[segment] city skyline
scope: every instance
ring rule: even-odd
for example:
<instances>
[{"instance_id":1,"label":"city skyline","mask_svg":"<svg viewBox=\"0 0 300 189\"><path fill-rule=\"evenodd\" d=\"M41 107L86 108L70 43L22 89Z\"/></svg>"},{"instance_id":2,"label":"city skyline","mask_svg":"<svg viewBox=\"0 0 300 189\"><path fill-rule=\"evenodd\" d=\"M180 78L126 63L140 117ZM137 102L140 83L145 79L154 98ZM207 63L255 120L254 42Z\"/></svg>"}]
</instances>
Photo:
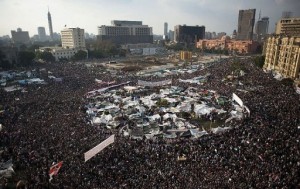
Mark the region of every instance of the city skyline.
<instances>
[{"instance_id":1,"label":"city skyline","mask_svg":"<svg viewBox=\"0 0 300 189\"><path fill-rule=\"evenodd\" d=\"M233 31L237 29L239 9L256 9L257 12L262 11L262 16L267 16L270 18L269 31L272 34L275 30L275 24L281 17L283 11L292 11L294 17L299 17L300 0L254 0L250 1L242 0L229 0L225 1L211 0L155 0L151 1L143 0L123 0L105 1L89 0L85 1L73 0L47 0L43 1L33 0L24 1L14 0L0 0L0 5L1 9L0 14L1 23L0 36L6 35L10 35L10 31L21 27L23 31L28 31L30 36L32 36L38 33L37 28L41 26L46 28L46 34L49 35L49 31L47 15L48 11L48 5L52 18L53 32L59 33L65 26L82 28L89 33L98 34L97 27L103 25L109 25L112 20L136 20L143 21L143 24L153 28L153 34L159 35L163 35L164 31L164 22L168 22L168 28L174 30L174 25L188 25L193 26L197 25L206 27L206 31L225 32L230 36ZM258 19L258 14L256 14L255 23Z\"/></svg>"}]
</instances>

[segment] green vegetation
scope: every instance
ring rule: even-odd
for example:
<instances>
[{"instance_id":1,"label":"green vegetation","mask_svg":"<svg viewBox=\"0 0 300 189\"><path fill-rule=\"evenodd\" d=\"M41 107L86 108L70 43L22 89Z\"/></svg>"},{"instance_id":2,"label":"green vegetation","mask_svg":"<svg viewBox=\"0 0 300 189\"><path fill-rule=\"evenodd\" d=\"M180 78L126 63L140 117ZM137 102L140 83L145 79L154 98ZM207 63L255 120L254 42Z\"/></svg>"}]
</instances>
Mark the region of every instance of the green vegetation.
<instances>
[{"instance_id":1,"label":"green vegetation","mask_svg":"<svg viewBox=\"0 0 300 189\"><path fill-rule=\"evenodd\" d=\"M255 65L259 67L259 68L263 68L265 60L265 56L256 56L256 58L255 56L253 60L255 64Z\"/></svg>"},{"instance_id":2,"label":"green vegetation","mask_svg":"<svg viewBox=\"0 0 300 189\"><path fill-rule=\"evenodd\" d=\"M18 65L20 66L24 66L26 67L31 65L32 64L35 57L35 53L31 51L19 51L18 56Z\"/></svg>"},{"instance_id":3,"label":"green vegetation","mask_svg":"<svg viewBox=\"0 0 300 189\"><path fill-rule=\"evenodd\" d=\"M55 61L55 57L53 56L51 52L43 51L45 52L38 52L40 51L36 52L36 58L41 59L47 62L53 62Z\"/></svg>"},{"instance_id":4,"label":"green vegetation","mask_svg":"<svg viewBox=\"0 0 300 189\"><path fill-rule=\"evenodd\" d=\"M229 51L226 49L217 49L214 48L210 49L203 49L203 52L208 53L216 54L220 54L229 55Z\"/></svg>"},{"instance_id":5,"label":"green vegetation","mask_svg":"<svg viewBox=\"0 0 300 189\"><path fill-rule=\"evenodd\" d=\"M5 55L0 49L0 67L4 69L10 69L12 66L8 60L7 61Z\"/></svg>"},{"instance_id":6,"label":"green vegetation","mask_svg":"<svg viewBox=\"0 0 300 189\"><path fill-rule=\"evenodd\" d=\"M83 51L84 50L79 50L72 58L73 61L77 61L86 59L87 57L87 52Z\"/></svg>"},{"instance_id":7,"label":"green vegetation","mask_svg":"<svg viewBox=\"0 0 300 189\"><path fill-rule=\"evenodd\" d=\"M87 45L88 50L89 48L89 57L92 58L107 58L116 56L125 57L127 52L127 51L109 41L96 41L94 42L89 42Z\"/></svg>"}]
</instances>

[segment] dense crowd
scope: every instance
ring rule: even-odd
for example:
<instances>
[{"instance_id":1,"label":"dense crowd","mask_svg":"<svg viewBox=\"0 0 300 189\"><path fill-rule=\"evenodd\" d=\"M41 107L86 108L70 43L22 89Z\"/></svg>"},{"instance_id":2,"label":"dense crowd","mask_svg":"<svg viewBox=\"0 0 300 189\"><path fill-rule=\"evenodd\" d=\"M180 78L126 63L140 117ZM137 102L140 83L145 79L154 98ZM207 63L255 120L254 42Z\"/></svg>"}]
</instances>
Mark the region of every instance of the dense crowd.
<instances>
[{"instance_id":1,"label":"dense crowd","mask_svg":"<svg viewBox=\"0 0 300 189\"><path fill-rule=\"evenodd\" d=\"M47 64L41 66L47 71L39 71L39 76L47 81L47 85L35 85L26 87L26 92L17 91L8 93L0 89L0 103L4 111L0 114L0 122L4 126L0 133L1 161L13 160L15 174L12 179L0 178L2 188L7 188L21 180L29 188L300 188L300 128L300 97L291 85L284 85L253 65L249 59L239 59L242 68L247 75L229 82L223 79L232 73L233 59L226 59L203 70L199 70L191 74L183 74L168 76L164 79L172 79L174 85L185 87L190 86L206 89L216 90L220 94L231 98L232 92L238 94L251 111L250 117L240 121L231 122L232 129L220 135L210 134L194 140L186 138L179 138L171 140L158 139L154 140L136 140L125 138L119 134L118 130L109 130L105 128L88 125L85 118L85 95L88 91L106 86L94 83L95 78L105 81L115 80L117 84L128 80L136 83L139 78L132 75L128 76L124 73L118 73L118 77L114 77L95 68L89 68L81 64ZM84 153L104 140L112 134L116 134L116 141L96 156L84 163ZM208 82L201 85L178 82L178 78L185 79L191 78L211 72ZM64 162L58 174L49 182L49 167L60 161ZM49 70L57 77L62 77L63 81L58 83L48 80ZM162 78L151 77L147 80L158 81ZM184 156L183 160L177 159Z\"/></svg>"}]
</instances>

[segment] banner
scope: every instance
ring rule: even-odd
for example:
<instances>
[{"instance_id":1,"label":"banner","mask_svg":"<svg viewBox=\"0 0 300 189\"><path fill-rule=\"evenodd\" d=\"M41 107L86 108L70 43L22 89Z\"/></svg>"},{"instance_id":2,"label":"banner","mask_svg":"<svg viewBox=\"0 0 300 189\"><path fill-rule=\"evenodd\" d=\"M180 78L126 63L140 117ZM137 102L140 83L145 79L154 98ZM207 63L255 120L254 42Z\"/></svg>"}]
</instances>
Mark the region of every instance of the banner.
<instances>
[{"instance_id":1,"label":"banner","mask_svg":"<svg viewBox=\"0 0 300 189\"><path fill-rule=\"evenodd\" d=\"M234 92L232 98L235 102L236 101L241 107L245 106L243 104L243 102Z\"/></svg>"},{"instance_id":2,"label":"banner","mask_svg":"<svg viewBox=\"0 0 300 189\"><path fill-rule=\"evenodd\" d=\"M250 115L250 111L248 107L246 106L243 107L246 109L246 110L248 114L249 117Z\"/></svg>"},{"instance_id":3,"label":"banner","mask_svg":"<svg viewBox=\"0 0 300 189\"><path fill-rule=\"evenodd\" d=\"M63 162L64 161L60 161L60 162L50 167L49 174L50 179L48 180L51 181L53 177L53 176L58 174L58 172L62 166Z\"/></svg>"},{"instance_id":4,"label":"banner","mask_svg":"<svg viewBox=\"0 0 300 189\"><path fill-rule=\"evenodd\" d=\"M138 85L143 86L147 86L151 87L160 86L171 84L172 84L172 80L171 79L169 80L154 82L150 82L146 81L138 80Z\"/></svg>"},{"instance_id":5,"label":"banner","mask_svg":"<svg viewBox=\"0 0 300 189\"><path fill-rule=\"evenodd\" d=\"M109 145L114 142L115 136L116 135L111 135L111 136L96 146L85 153L84 152L84 156L85 162L92 158L94 156L105 148Z\"/></svg>"}]
</instances>

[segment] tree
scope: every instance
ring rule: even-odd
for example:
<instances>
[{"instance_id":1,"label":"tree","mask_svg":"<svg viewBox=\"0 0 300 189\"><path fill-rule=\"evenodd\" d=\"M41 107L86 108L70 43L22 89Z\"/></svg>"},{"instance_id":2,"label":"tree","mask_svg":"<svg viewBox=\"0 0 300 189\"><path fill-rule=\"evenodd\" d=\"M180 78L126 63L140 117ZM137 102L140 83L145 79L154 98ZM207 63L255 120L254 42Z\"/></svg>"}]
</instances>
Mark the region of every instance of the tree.
<instances>
[{"instance_id":1,"label":"tree","mask_svg":"<svg viewBox=\"0 0 300 189\"><path fill-rule=\"evenodd\" d=\"M0 50L0 67L4 69L10 69L12 66L8 60L6 60L6 57L4 53Z\"/></svg>"},{"instance_id":2,"label":"tree","mask_svg":"<svg viewBox=\"0 0 300 189\"><path fill-rule=\"evenodd\" d=\"M27 48L29 51L35 52L35 50L40 48L40 45L36 44L34 44L30 46Z\"/></svg>"},{"instance_id":3,"label":"tree","mask_svg":"<svg viewBox=\"0 0 300 189\"><path fill-rule=\"evenodd\" d=\"M28 65L32 64L33 60L35 57L35 53L28 51L21 51L18 53L19 65L22 66L30 66Z\"/></svg>"},{"instance_id":4,"label":"tree","mask_svg":"<svg viewBox=\"0 0 300 189\"><path fill-rule=\"evenodd\" d=\"M87 52L83 51L84 50L79 50L72 58L72 60L77 61L86 59L87 55Z\"/></svg>"},{"instance_id":5,"label":"tree","mask_svg":"<svg viewBox=\"0 0 300 189\"><path fill-rule=\"evenodd\" d=\"M255 65L259 67L259 68L263 68L265 60L265 56L256 56L254 59L254 61Z\"/></svg>"},{"instance_id":6,"label":"tree","mask_svg":"<svg viewBox=\"0 0 300 189\"><path fill-rule=\"evenodd\" d=\"M53 62L55 61L55 57L53 56L51 52L43 51L45 52L38 52L36 53L36 57L39 59L41 59L47 62Z\"/></svg>"}]
</instances>

